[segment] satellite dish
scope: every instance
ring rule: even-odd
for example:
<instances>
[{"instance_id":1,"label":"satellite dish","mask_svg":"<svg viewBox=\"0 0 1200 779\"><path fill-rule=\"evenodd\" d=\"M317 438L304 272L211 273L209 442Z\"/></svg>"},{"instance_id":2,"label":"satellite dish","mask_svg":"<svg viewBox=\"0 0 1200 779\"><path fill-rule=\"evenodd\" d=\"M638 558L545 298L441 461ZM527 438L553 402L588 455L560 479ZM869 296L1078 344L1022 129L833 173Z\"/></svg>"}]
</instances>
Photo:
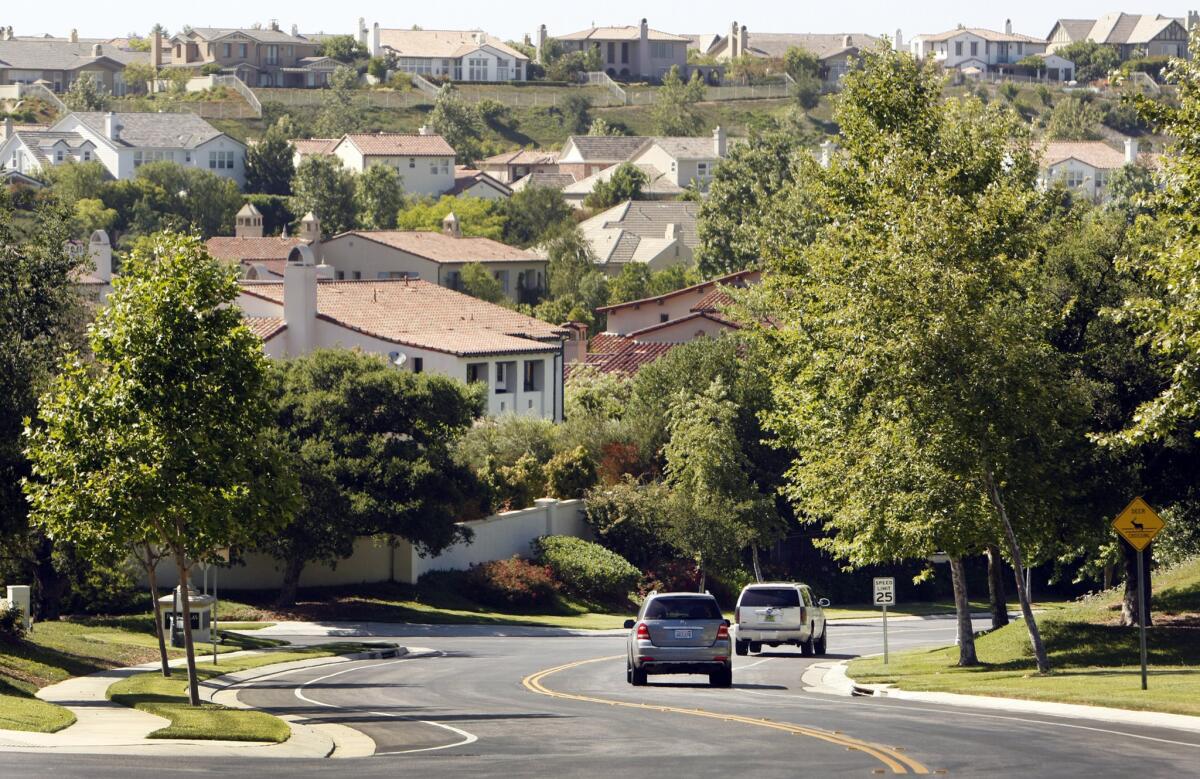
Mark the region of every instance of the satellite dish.
<instances>
[{"instance_id":1,"label":"satellite dish","mask_svg":"<svg viewBox=\"0 0 1200 779\"><path fill-rule=\"evenodd\" d=\"M389 352L389 360L397 367L403 367L407 362L408 358L406 354L398 351Z\"/></svg>"}]
</instances>

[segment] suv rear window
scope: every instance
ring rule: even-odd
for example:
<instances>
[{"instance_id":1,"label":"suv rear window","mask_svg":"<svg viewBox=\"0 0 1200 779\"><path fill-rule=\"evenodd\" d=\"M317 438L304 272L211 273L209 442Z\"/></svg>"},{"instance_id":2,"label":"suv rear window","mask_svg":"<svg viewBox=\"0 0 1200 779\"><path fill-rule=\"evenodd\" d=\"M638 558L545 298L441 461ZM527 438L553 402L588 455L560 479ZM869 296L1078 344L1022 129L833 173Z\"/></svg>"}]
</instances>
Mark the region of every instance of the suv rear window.
<instances>
[{"instance_id":1,"label":"suv rear window","mask_svg":"<svg viewBox=\"0 0 1200 779\"><path fill-rule=\"evenodd\" d=\"M644 619L649 620L720 620L724 617L714 599L707 598L659 597L650 601L646 608Z\"/></svg>"},{"instance_id":2,"label":"suv rear window","mask_svg":"<svg viewBox=\"0 0 1200 779\"><path fill-rule=\"evenodd\" d=\"M782 608L797 607L801 606L798 591L793 588L778 588L772 589L757 588L747 590L743 593L739 605L743 607L771 607Z\"/></svg>"}]
</instances>

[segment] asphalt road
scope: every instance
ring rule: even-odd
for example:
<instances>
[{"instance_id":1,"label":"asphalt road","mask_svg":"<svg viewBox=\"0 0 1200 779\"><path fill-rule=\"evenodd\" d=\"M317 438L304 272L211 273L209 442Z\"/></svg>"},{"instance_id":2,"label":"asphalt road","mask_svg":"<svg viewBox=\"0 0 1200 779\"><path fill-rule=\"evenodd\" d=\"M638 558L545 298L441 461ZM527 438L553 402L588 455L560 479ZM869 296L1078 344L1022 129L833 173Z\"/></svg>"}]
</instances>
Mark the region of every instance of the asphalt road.
<instances>
[{"instance_id":1,"label":"asphalt road","mask_svg":"<svg viewBox=\"0 0 1200 779\"><path fill-rule=\"evenodd\" d=\"M961 776L1096 777L1139 775L1143 777L1196 775L1200 759L1200 735L1066 719L1006 714L873 698L846 698L805 691L800 676L813 660L785 650L736 658L733 689L709 689L705 677L653 677L645 689L625 684L623 638L571 638L455 637L451 628L445 636L422 633L420 644L437 650L432 655L311 669L267 679L240 694L243 701L272 710L350 725L370 735L378 744L375 758L338 761L212 760L83 756L7 754L0 775L138 777L185 771L188 775L392 777L399 774L451 776L618 776L623 775L784 777L938 773ZM955 632L951 620L891 623L892 648L950 643ZM829 648L833 659L880 650L878 625L832 625Z\"/></svg>"}]
</instances>

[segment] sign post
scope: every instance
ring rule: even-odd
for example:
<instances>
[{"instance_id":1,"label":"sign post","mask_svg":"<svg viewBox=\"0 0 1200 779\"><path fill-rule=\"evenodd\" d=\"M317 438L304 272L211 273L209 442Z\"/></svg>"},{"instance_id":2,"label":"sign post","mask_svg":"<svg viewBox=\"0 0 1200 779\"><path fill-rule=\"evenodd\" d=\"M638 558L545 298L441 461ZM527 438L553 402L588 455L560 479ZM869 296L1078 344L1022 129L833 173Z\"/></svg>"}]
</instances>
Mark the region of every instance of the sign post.
<instances>
[{"instance_id":1,"label":"sign post","mask_svg":"<svg viewBox=\"0 0 1200 779\"><path fill-rule=\"evenodd\" d=\"M874 588L874 603L882 607L883 645L884 651L884 665L888 664L889 660L887 617L888 605L895 605L895 589L893 577L878 577L873 580Z\"/></svg>"},{"instance_id":2,"label":"sign post","mask_svg":"<svg viewBox=\"0 0 1200 779\"><path fill-rule=\"evenodd\" d=\"M1118 516L1112 523L1115 530L1137 551L1138 566L1138 611L1140 634L1141 690L1147 690L1146 602L1147 601L1145 563L1145 549L1165 526L1165 521L1140 497L1136 497Z\"/></svg>"}]
</instances>

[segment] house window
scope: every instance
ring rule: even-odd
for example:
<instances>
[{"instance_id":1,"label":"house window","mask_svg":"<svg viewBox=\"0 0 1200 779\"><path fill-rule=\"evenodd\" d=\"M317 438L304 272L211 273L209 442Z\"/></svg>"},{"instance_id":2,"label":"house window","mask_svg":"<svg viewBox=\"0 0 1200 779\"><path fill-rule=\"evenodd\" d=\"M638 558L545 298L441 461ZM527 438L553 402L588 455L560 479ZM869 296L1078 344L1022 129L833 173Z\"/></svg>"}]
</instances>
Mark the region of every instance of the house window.
<instances>
[{"instance_id":1,"label":"house window","mask_svg":"<svg viewBox=\"0 0 1200 779\"><path fill-rule=\"evenodd\" d=\"M266 55L265 60L267 65L274 65L278 64L278 47L274 45L270 45L266 47Z\"/></svg>"},{"instance_id":2,"label":"house window","mask_svg":"<svg viewBox=\"0 0 1200 779\"><path fill-rule=\"evenodd\" d=\"M336 270L335 275L336 280L344 280L345 276L345 272L343 271L337 271Z\"/></svg>"},{"instance_id":3,"label":"house window","mask_svg":"<svg viewBox=\"0 0 1200 779\"><path fill-rule=\"evenodd\" d=\"M412 361L412 373L423 373L423 357L414 357Z\"/></svg>"},{"instance_id":4,"label":"house window","mask_svg":"<svg viewBox=\"0 0 1200 779\"><path fill-rule=\"evenodd\" d=\"M209 151L208 156L209 168L219 170L233 170L235 157L233 151Z\"/></svg>"},{"instance_id":5,"label":"house window","mask_svg":"<svg viewBox=\"0 0 1200 779\"><path fill-rule=\"evenodd\" d=\"M970 48L971 56L974 57L978 55L978 42L970 42Z\"/></svg>"},{"instance_id":6,"label":"house window","mask_svg":"<svg viewBox=\"0 0 1200 779\"><path fill-rule=\"evenodd\" d=\"M510 393L515 391L516 370L516 361L510 362L501 362L496 364L496 386L495 390L496 394L501 394Z\"/></svg>"},{"instance_id":7,"label":"house window","mask_svg":"<svg viewBox=\"0 0 1200 779\"><path fill-rule=\"evenodd\" d=\"M525 360L524 365L523 390L527 392L534 392L543 390L543 378L544 360Z\"/></svg>"},{"instance_id":8,"label":"house window","mask_svg":"<svg viewBox=\"0 0 1200 779\"><path fill-rule=\"evenodd\" d=\"M674 59L674 46L672 42L655 41L651 41L651 57L654 59Z\"/></svg>"},{"instance_id":9,"label":"house window","mask_svg":"<svg viewBox=\"0 0 1200 779\"><path fill-rule=\"evenodd\" d=\"M962 56L963 52L963 45L961 41L957 41L959 42L955 42L955 56Z\"/></svg>"},{"instance_id":10,"label":"house window","mask_svg":"<svg viewBox=\"0 0 1200 779\"><path fill-rule=\"evenodd\" d=\"M1101 170L1097 170L1095 177L1095 183L1097 188L1103 188L1107 186L1109 181L1109 171Z\"/></svg>"},{"instance_id":11,"label":"house window","mask_svg":"<svg viewBox=\"0 0 1200 779\"><path fill-rule=\"evenodd\" d=\"M607 42L607 57L606 61L609 63L613 63L616 62L616 48L615 42Z\"/></svg>"},{"instance_id":12,"label":"house window","mask_svg":"<svg viewBox=\"0 0 1200 779\"><path fill-rule=\"evenodd\" d=\"M708 177L710 174L709 162L698 162L697 165L697 172L698 176L703 177Z\"/></svg>"},{"instance_id":13,"label":"house window","mask_svg":"<svg viewBox=\"0 0 1200 779\"><path fill-rule=\"evenodd\" d=\"M352 274L352 279L355 280L361 280L362 276L360 271L353 271Z\"/></svg>"},{"instance_id":14,"label":"house window","mask_svg":"<svg viewBox=\"0 0 1200 779\"><path fill-rule=\"evenodd\" d=\"M90 149L85 149L83 152L83 157L82 157L84 161L91 161L92 158Z\"/></svg>"},{"instance_id":15,"label":"house window","mask_svg":"<svg viewBox=\"0 0 1200 779\"><path fill-rule=\"evenodd\" d=\"M1021 42L1016 43L1017 49L1017 54L1022 56L1023 52L1023 48L1024 44Z\"/></svg>"},{"instance_id":16,"label":"house window","mask_svg":"<svg viewBox=\"0 0 1200 779\"><path fill-rule=\"evenodd\" d=\"M446 277L446 286L453 290L459 290L461 287L461 273L458 271L449 271Z\"/></svg>"},{"instance_id":17,"label":"house window","mask_svg":"<svg viewBox=\"0 0 1200 779\"><path fill-rule=\"evenodd\" d=\"M248 51L247 44L243 43L244 44L239 44L239 58L245 59L248 55Z\"/></svg>"},{"instance_id":18,"label":"house window","mask_svg":"<svg viewBox=\"0 0 1200 779\"><path fill-rule=\"evenodd\" d=\"M133 159L135 168L140 167L142 164L159 161L174 161L174 156L173 152L167 151L146 151L138 150L134 152Z\"/></svg>"},{"instance_id":19,"label":"house window","mask_svg":"<svg viewBox=\"0 0 1200 779\"><path fill-rule=\"evenodd\" d=\"M503 292L507 295L510 291L510 286L509 271L505 270L495 272L495 278L500 282Z\"/></svg>"},{"instance_id":20,"label":"house window","mask_svg":"<svg viewBox=\"0 0 1200 779\"><path fill-rule=\"evenodd\" d=\"M488 61L484 58L468 58L468 80L473 81L483 81L487 80L487 69Z\"/></svg>"},{"instance_id":21,"label":"house window","mask_svg":"<svg viewBox=\"0 0 1200 779\"><path fill-rule=\"evenodd\" d=\"M64 162L64 151L60 149L56 151L55 158L56 162Z\"/></svg>"},{"instance_id":22,"label":"house window","mask_svg":"<svg viewBox=\"0 0 1200 779\"><path fill-rule=\"evenodd\" d=\"M665 313L661 313L659 316L659 323L665 323L669 321L669 314Z\"/></svg>"},{"instance_id":23,"label":"house window","mask_svg":"<svg viewBox=\"0 0 1200 779\"><path fill-rule=\"evenodd\" d=\"M622 42L621 47L621 63L625 64L629 62L629 42Z\"/></svg>"},{"instance_id":24,"label":"house window","mask_svg":"<svg viewBox=\"0 0 1200 779\"><path fill-rule=\"evenodd\" d=\"M1083 171L1075 169L1070 169L1065 172L1064 178L1064 182L1067 187L1071 189L1079 188L1084 184L1085 178Z\"/></svg>"},{"instance_id":25,"label":"house window","mask_svg":"<svg viewBox=\"0 0 1200 779\"><path fill-rule=\"evenodd\" d=\"M231 57L231 44L227 43L223 45L223 57L227 59Z\"/></svg>"},{"instance_id":26,"label":"house window","mask_svg":"<svg viewBox=\"0 0 1200 779\"><path fill-rule=\"evenodd\" d=\"M466 380L468 384L476 382L482 382L486 383L488 380L488 363L472 363L467 365L466 370Z\"/></svg>"}]
</instances>

